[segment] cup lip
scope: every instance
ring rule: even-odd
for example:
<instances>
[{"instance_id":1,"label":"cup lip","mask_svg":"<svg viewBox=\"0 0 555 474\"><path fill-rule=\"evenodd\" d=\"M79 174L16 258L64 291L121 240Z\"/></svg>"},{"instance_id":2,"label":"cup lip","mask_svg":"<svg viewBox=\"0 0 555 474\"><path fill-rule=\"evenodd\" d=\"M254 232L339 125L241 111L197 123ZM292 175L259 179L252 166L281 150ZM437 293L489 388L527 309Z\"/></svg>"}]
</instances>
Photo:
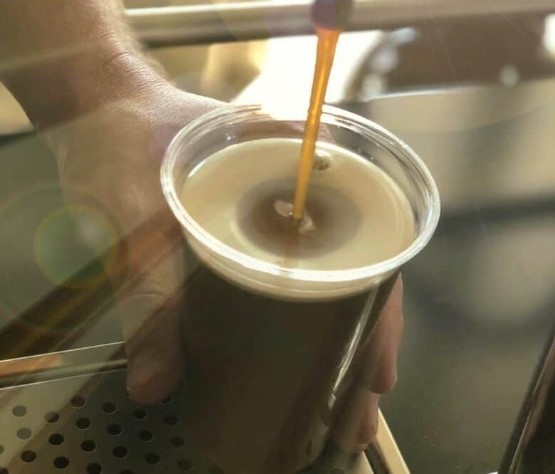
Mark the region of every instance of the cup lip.
<instances>
[{"instance_id":1,"label":"cup lip","mask_svg":"<svg viewBox=\"0 0 555 474\"><path fill-rule=\"evenodd\" d=\"M419 253L431 240L440 218L440 198L436 184L429 170L415 151L392 133L378 124L364 117L334 106L323 105L322 116L338 117L376 133L388 150L393 146L410 161L424 183L429 194L431 203L422 224L422 230L411 245L395 256L383 261L360 267L337 270L320 270L284 268L272 263L259 260L233 248L225 244L208 233L192 218L180 201L172 176L173 169L177 158L177 151L182 141L193 131L217 118L259 112L266 113L273 118L271 110L258 104L217 108L200 116L181 129L174 137L166 150L161 167L161 182L163 193L172 212L187 232L210 251L241 266L264 274L286 279L322 284L355 282L374 278L392 273ZM289 110L286 114L278 113L275 120L305 120L307 111L297 108Z\"/></svg>"}]
</instances>

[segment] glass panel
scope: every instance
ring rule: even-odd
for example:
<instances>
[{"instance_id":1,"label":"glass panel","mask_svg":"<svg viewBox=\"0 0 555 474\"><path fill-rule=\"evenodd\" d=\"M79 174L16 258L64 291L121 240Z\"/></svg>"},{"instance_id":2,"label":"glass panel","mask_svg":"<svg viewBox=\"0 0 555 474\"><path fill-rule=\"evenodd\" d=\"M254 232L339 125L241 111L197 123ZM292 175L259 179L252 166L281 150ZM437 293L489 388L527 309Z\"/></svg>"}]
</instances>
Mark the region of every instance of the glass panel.
<instances>
[{"instance_id":1,"label":"glass panel","mask_svg":"<svg viewBox=\"0 0 555 474\"><path fill-rule=\"evenodd\" d=\"M382 30L345 32L340 39L326 101L370 119L402 138L422 159L436 180L442 200L442 219L430 245L403 269L405 328L399 355L397 388L382 398L381 406L411 471L485 473L497 470L510 440L524 428L517 419L533 380L553 326L555 203L555 76L555 16L545 16L528 1L530 11L515 14L474 15L441 19L434 14ZM0 474L10 452L25 469L42 469L41 450L21 449L37 430L19 422L32 412L32 405L11 403L12 386L22 382L21 375L42 372L36 380L96 374L70 386L59 402L73 410L88 410L86 416L68 417L76 433L83 434L96 411L73 398L93 379L101 389L95 393L99 418L110 437L117 437L118 423L104 423L124 401L126 356L123 343L145 320L138 318L122 328L116 296L140 262L162 269L164 284L186 269L171 266L180 258L182 238L166 227L168 209L150 203L164 204L159 181L159 168L166 146L179 129L207 108L176 89L236 104L260 103L274 112L308 106L317 38L307 35L203 45L170 45L139 52L126 43L143 65L147 63L176 86L128 88L111 88L112 81L127 81L134 70L112 66L130 57L116 54L85 62L85 75L73 59L86 56L95 37L85 15L68 22L71 40L64 40L59 15L47 23L27 12L33 26L25 28L25 15L0 22L0 73L6 84L0 86L0 360L0 382L0 411L14 428L18 444L12 454L0 432ZM163 318L149 329L159 345L139 348L141 366L150 370L149 362L162 352L175 364L174 354L164 352L176 340L160 329L176 323ZM45 407L62 392L45 388L40 423L51 428L62 408ZM200 1L126 0L126 8L205 5ZM17 49L19 30L56 39L51 47L39 42L26 51ZM152 312L167 301L135 301L125 310L127 315ZM107 455L116 466L132 447L117 444ZM159 404L154 425L172 425L167 405ZM185 369L176 363L180 376L169 370L159 382L172 389ZM61 447L69 435L49 430L49 449ZM84 453L96 450L94 439L81 439L76 448ZM112 384L121 392L117 399L99 400ZM129 411L125 416L137 427L143 413ZM175 459L175 468L189 470L189 457ZM135 442L148 443L153 431L145 428ZM153 450L143 462L163 467ZM57 469L72 461L61 455L53 458ZM173 297L165 292L149 285L149 295ZM551 441L548 423L540 423L542 436ZM79 97L65 116L65 99ZM72 66L55 81L57 67ZM98 102L89 107L88 97L96 90ZM102 82L87 82L101 70ZM98 380L97 372L117 371ZM129 234L142 243L130 247ZM167 444L182 443L177 433ZM81 91L78 78L82 78L88 92ZM134 159L120 160L130 149ZM249 29L240 21L232 27ZM271 18L265 26L273 33ZM165 366L151 369L163 374ZM100 468L91 462L90 473Z\"/></svg>"}]
</instances>

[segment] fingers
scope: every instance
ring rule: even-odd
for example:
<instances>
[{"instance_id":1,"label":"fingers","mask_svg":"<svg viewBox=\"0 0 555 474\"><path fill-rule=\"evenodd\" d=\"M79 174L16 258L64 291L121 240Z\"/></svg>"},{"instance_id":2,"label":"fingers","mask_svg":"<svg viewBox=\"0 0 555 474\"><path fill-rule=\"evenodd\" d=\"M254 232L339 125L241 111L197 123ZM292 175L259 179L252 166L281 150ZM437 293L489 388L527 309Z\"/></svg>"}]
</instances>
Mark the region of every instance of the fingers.
<instances>
[{"instance_id":1,"label":"fingers","mask_svg":"<svg viewBox=\"0 0 555 474\"><path fill-rule=\"evenodd\" d=\"M183 347L180 328L180 298L184 275L182 251L183 239L179 225L166 204L160 185L160 163L168 143L181 127L200 115L219 106L218 102L183 92L163 82L111 103L50 136L51 142L61 153L60 169L65 198L70 202L83 204L94 209L112 224L110 235L93 249L101 255L107 275L117 294L117 311L121 319L128 359L128 389L131 397L140 403L153 403L163 398L179 384L184 372ZM89 232L94 240L95 232ZM105 247L111 247L106 254Z\"/></svg>"},{"instance_id":2,"label":"fingers","mask_svg":"<svg viewBox=\"0 0 555 474\"><path fill-rule=\"evenodd\" d=\"M180 307L184 275L182 247L182 238L179 232L173 233L164 231L163 222L151 223L135 232L128 242L128 263L129 273L125 289L119 292L118 312L121 320L128 360L127 388L131 398L140 403L149 404L158 402L174 391L183 378L185 368L183 343L181 335Z\"/></svg>"},{"instance_id":3,"label":"fingers","mask_svg":"<svg viewBox=\"0 0 555 474\"><path fill-rule=\"evenodd\" d=\"M400 276L396 281L387 300L384 305L380 316L370 336L361 347L361 364L355 384L377 393L385 393L389 391L395 386L397 379L397 360L398 352L401 342L403 329L402 292L402 281Z\"/></svg>"},{"instance_id":4,"label":"fingers","mask_svg":"<svg viewBox=\"0 0 555 474\"><path fill-rule=\"evenodd\" d=\"M357 453L363 451L374 438L376 434L377 428L379 395L365 389L357 388L352 391L332 432L332 439L339 448L348 453Z\"/></svg>"},{"instance_id":5,"label":"fingers","mask_svg":"<svg viewBox=\"0 0 555 474\"><path fill-rule=\"evenodd\" d=\"M332 433L332 439L340 448L347 452L354 453L363 451L374 438L377 430L379 394L385 393L395 386L397 378L397 355L402 336L403 324L402 301L402 282L399 276L393 287L374 329L361 347L361 363L360 367Z\"/></svg>"},{"instance_id":6,"label":"fingers","mask_svg":"<svg viewBox=\"0 0 555 474\"><path fill-rule=\"evenodd\" d=\"M118 304L128 361L127 388L130 398L139 403L148 404L159 402L174 391L182 380L185 368L179 309L180 295L178 291L171 296L159 281L166 276L150 275L138 282L130 294Z\"/></svg>"}]
</instances>

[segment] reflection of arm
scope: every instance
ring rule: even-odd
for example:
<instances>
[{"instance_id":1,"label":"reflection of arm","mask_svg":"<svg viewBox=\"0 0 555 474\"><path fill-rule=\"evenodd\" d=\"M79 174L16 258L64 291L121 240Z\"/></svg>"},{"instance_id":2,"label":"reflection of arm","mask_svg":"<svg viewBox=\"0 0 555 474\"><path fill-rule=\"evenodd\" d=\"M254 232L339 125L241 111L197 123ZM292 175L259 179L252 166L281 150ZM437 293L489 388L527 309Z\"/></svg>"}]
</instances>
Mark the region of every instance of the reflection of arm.
<instances>
[{"instance_id":1,"label":"reflection of arm","mask_svg":"<svg viewBox=\"0 0 555 474\"><path fill-rule=\"evenodd\" d=\"M76 0L0 0L0 76L21 104L35 125L41 126L53 124L93 110L113 98L131 95L142 83L158 81L158 77L136 53L136 47L119 18L119 4L111 0L96 1Z\"/></svg>"}]
</instances>

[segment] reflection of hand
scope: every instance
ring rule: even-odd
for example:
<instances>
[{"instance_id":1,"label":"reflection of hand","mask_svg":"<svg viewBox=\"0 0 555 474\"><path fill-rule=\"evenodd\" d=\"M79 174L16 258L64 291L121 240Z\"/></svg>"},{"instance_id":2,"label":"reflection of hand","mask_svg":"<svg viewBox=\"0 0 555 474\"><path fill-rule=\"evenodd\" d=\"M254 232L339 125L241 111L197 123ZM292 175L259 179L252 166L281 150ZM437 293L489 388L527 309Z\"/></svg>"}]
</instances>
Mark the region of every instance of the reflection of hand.
<instances>
[{"instance_id":1,"label":"reflection of hand","mask_svg":"<svg viewBox=\"0 0 555 474\"><path fill-rule=\"evenodd\" d=\"M403 293L401 276L395 283L388 299L384 306L378 321L371 334L363 344L361 348L363 356L361 366L341 415L334 429L332 438L338 446L348 452L358 452L364 450L373 439L377 431L378 415L378 404L380 395L389 391L395 386L397 378L397 357L403 329L402 293Z\"/></svg>"},{"instance_id":2,"label":"reflection of hand","mask_svg":"<svg viewBox=\"0 0 555 474\"><path fill-rule=\"evenodd\" d=\"M129 366L128 389L132 397L140 402L151 403L162 399L176 387L185 371L177 308L184 275L181 233L178 223L170 212L162 194L160 183L160 163L166 146L178 130L197 116L217 106L216 101L185 93L161 80L142 89L125 99L110 103L97 111L64 127L61 133L65 151L60 164L62 185L67 199L73 204L92 206L112 223L125 243L125 290L119 294L118 312L121 316ZM106 259L105 267L109 276L121 286L121 263L114 264L113 259Z\"/></svg>"}]
</instances>

